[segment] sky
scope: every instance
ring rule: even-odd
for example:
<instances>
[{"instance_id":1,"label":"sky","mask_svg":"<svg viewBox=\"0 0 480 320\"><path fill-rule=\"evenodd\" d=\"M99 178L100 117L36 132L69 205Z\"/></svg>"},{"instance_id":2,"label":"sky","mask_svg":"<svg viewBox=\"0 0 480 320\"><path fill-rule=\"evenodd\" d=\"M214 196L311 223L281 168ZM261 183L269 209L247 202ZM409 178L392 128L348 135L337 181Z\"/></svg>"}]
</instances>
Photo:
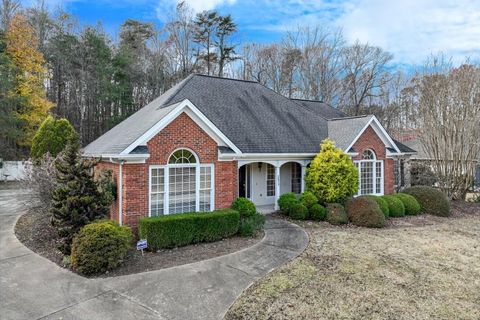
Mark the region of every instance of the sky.
<instances>
[{"instance_id":1,"label":"sky","mask_svg":"<svg viewBox=\"0 0 480 320\"><path fill-rule=\"evenodd\" d=\"M357 40L381 47L394 55L394 63L400 65L419 65L430 55L442 52L452 58L454 62L459 63L468 57L474 60L480 58L480 0L254 0L185 0L195 12L216 9L222 14L231 14L238 27L239 32L236 41L241 42L255 41L265 43L279 40L285 32L299 26L319 26L329 29L341 28L348 42L352 43ZM178 0L45 0L51 8L61 5L63 9L75 15L81 24L95 24L100 20L106 31L115 37L119 26L125 19L130 18L151 22L161 27L171 14ZM26 5L29 1L35 0L25 0Z\"/></svg>"}]
</instances>

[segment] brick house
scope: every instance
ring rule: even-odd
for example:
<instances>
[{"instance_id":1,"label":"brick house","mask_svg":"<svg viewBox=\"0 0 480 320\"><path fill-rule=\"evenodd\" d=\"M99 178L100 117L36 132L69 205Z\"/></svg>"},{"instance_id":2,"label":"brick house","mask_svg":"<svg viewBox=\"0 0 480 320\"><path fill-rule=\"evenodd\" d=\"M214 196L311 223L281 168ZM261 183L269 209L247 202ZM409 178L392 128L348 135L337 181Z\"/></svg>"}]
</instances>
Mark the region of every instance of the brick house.
<instances>
[{"instance_id":1,"label":"brick house","mask_svg":"<svg viewBox=\"0 0 480 320\"><path fill-rule=\"evenodd\" d=\"M85 147L83 151L85 157L102 157L98 167L112 170L118 187L117 198L111 209L111 218L128 225L135 227L141 217L196 211L207 211L229 207L234 199L239 196L247 197L263 210L272 210L277 206L276 201L281 194L287 192L301 193L305 187L303 179L306 167L318 152L321 141L328 137L351 156L360 173L360 185L359 194L381 194L394 192L394 162L400 159L407 159L414 151L392 139L374 115L350 117L322 102L314 101L289 99L255 82L199 75L191 75L140 110Z\"/></svg>"}]
</instances>

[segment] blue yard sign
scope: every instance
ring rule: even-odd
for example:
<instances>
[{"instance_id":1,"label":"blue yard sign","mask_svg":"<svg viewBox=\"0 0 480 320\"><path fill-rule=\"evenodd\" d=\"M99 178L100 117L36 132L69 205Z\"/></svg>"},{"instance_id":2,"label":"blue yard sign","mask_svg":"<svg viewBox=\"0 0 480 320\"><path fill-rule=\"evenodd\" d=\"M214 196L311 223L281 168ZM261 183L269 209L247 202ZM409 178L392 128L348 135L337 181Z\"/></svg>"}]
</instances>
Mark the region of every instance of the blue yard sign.
<instances>
[{"instance_id":1,"label":"blue yard sign","mask_svg":"<svg viewBox=\"0 0 480 320\"><path fill-rule=\"evenodd\" d=\"M138 241L137 242L137 246L136 244L137 250L142 250L142 256L143 254L143 250L147 248L148 246L147 240L146 239L142 239Z\"/></svg>"}]
</instances>

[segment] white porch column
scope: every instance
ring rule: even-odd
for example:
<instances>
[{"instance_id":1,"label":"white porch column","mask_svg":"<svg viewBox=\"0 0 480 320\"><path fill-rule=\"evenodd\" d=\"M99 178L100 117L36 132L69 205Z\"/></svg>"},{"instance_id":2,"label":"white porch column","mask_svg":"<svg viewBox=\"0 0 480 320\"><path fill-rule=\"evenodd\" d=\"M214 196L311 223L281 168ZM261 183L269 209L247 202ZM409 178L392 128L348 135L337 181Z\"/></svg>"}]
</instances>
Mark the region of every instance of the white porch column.
<instances>
[{"instance_id":1,"label":"white porch column","mask_svg":"<svg viewBox=\"0 0 480 320\"><path fill-rule=\"evenodd\" d=\"M302 194L305 190L305 181L306 169L306 165L301 165L301 192Z\"/></svg>"},{"instance_id":2,"label":"white porch column","mask_svg":"<svg viewBox=\"0 0 480 320\"><path fill-rule=\"evenodd\" d=\"M277 165L275 165L275 202L274 206L275 210L279 210L278 201L278 200L280 196L280 167L277 163Z\"/></svg>"}]
</instances>

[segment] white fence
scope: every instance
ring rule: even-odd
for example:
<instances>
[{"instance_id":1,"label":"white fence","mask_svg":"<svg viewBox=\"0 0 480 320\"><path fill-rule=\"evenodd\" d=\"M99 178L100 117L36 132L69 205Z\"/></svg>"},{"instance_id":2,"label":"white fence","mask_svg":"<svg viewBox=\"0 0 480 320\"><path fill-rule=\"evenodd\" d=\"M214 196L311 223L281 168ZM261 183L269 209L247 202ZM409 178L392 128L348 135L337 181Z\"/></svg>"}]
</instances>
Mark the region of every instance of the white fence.
<instances>
[{"instance_id":1,"label":"white fence","mask_svg":"<svg viewBox=\"0 0 480 320\"><path fill-rule=\"evenodd\" d=\"M26 175L26 171L29 165L29 163L28 162L20 161L4 161L3 166L0 170L0 181L18 181L24 179Z\"/></svg>"}]
</instances>

